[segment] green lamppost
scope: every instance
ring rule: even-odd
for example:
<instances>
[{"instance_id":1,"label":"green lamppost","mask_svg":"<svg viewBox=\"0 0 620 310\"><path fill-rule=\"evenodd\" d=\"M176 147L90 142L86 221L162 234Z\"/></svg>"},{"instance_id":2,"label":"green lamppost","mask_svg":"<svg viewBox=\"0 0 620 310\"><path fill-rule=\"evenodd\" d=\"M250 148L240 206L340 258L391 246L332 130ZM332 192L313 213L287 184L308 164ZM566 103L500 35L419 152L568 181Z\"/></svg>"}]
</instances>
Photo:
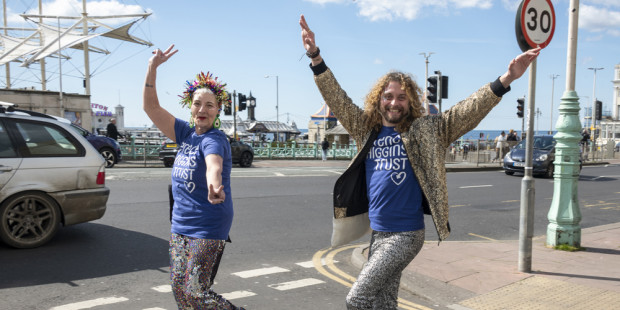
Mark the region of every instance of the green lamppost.
<instances>
[{"instance_id":1,"label":"green lamppost","mask_svg":"<svg viewBox=\"0 0 620 310\"><path fill-rule=\"evenodd\" d=\"M547 246L554 246L564 244L579 248L581 244L581 229L580 225L581 217L580 208L578 200L578 181L580 166L580 158L579 147L581 124L579 118L579 98L575 90L575 77L579 4L579 0L571 0L569 12L569 29L567 57L566 89L562 96L559 111L559 117L556 124L557 134L553 137L557 140L554 164L555 168L554 177L554 194L548 216L549 223L547 230Z\"/></svg>"}]
</instances>

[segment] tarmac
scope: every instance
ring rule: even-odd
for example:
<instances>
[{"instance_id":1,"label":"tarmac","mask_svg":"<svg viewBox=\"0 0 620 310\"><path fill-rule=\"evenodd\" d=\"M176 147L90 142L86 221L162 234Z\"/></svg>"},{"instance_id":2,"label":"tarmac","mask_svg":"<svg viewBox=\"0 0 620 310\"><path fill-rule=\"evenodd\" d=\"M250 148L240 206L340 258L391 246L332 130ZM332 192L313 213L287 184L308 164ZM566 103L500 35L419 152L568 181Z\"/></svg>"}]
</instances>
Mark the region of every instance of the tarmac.
<instances>
[{"instance_id":1,"label":"tarmac","mask_svg":"<svg viewBox=\"0 0 620 310\"><path fill-rule=\"evenodd\" d=\"M418 255L405 269L401 278L401 288L425 299L437 309L472 310L529 309L561 310L572 309L620 309L620 222L581 230L581 246L585 249L573 252L552 249L546 246L546 236L539 236L532 239L531 272L520 272L518 264L519 240L485 241L444 241L439 244L435 241L426 242ZM294 167L315 166L346 167L349 161L265 161L257 160L253 167ZM447 172L491 170L502 170L498 163L480 163L461 162L446 164ZM362 244L352 252L351 262L360 269L366 261L368 244ZM586 162L583 166L592 165L620 164L620 158L596 162Z\"/></svg>"}]
</instances>

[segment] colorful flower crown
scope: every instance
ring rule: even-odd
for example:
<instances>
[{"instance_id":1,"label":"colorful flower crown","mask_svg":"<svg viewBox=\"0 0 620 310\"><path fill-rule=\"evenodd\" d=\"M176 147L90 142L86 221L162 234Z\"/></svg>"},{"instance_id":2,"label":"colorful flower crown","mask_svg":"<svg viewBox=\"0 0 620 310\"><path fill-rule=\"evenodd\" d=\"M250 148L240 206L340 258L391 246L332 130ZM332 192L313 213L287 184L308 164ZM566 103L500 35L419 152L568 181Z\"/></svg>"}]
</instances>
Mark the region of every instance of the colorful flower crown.
<instances>
[{"instance_id":1,"label":"colorful flower crown","mask_svg":"<svg viewBox=\"0 0 620 310\"><path fill-rule=\"evenodd\" d=\"M217 102L220 102L227 106L231 106L231 98L229 94L225 89L225 86L228 84L218 82L216 76L214 79L213 74L207 72L206 76L202 71L201 73L196 76L196 80L192 82L186 80L186 89L183 94L178 96L181 98L180 103L183 107L188 106L190 109L192 104L193 99L193 95L196 90L202 88L206 88L210 90L216 97Z\"/></svg>"}]
</instances>

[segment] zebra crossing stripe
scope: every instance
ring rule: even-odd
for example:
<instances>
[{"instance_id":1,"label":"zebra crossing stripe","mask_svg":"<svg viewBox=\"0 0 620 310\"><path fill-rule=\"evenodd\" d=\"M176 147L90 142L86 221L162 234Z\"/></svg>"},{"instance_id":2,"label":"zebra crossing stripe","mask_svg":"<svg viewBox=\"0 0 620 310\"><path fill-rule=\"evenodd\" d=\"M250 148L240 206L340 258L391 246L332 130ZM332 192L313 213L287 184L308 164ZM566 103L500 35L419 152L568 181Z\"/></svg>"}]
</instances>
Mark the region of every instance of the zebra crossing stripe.
<instances>
[{"instance_id":1,"label":"zebra crossing stripe","mask_svg":"<svg viewBox=\"0 0 620 310\"><path fill-rule=\"evenodd\" d=\"M302 279L300 280L281 283L276 284L268 285L268 287L278 290L282 291L300 288L303 287L325 283L324 281L312 278L305 278L307 279Z\"/></svg>"},{"instance_id":2,"label":"zebra crossing stripe","mask_svg":"<svg viewBox=\"0 0 620 310\"><path fill-rule=\"evenodd\" d=\"M233 292L221 294L221 296L228 300L232 300L247 297L249 297L257 295L258 294L248 291L235 291Z\"/></svg>"},{"instance_id":3,"label":"zebra crossing stripe","mask_svg":"<svg viewBox=\"0 0 620 310\"><path fill-rule=\"evenodd\" d=\"M93 307L112 304L117 303L124 302L130 299L123 297L105 297L96 299L73 303L59 306L51 308L50 310L77 310L93 308Z\"/></svg>"},{"instance_id":4,"label":"zebra crossing stripe","mask_svg":"<svg viewBox=\"0 0 620 310\"><path fill-rule=\"evenodd\" d=\"M158 292L163 293L168 293L172 291L171 285L162 285L150 288Z\"/></svg>"},{"instance_id":5,"label":"zebra crossing stripe","mask_svg":"<svg viewBox=\"0 0 620 310\"><path fill-rule=\"evenodd\" d=\"M277 273L285 272L289 272L290 270L278 267L271 267L267 268L263 268L233 273L231 274L242 278L248 278Z\"/></svg>"},{"instance_id":6,"label":"zebra crossing stripe","mask_svg":"<svg viewBox=\"0 0 620 310\"><path fill-rule=\"evenodd\" d=\"M304 262L300 262L295 264L298 265L304 268L314 268L314 262L312 261L306 261ZM321 259L321 265L325 266L326 264L325 259ZM334 260L333 263L338 263L338 261L336 260Z\"/></svg>"}]
</instances>

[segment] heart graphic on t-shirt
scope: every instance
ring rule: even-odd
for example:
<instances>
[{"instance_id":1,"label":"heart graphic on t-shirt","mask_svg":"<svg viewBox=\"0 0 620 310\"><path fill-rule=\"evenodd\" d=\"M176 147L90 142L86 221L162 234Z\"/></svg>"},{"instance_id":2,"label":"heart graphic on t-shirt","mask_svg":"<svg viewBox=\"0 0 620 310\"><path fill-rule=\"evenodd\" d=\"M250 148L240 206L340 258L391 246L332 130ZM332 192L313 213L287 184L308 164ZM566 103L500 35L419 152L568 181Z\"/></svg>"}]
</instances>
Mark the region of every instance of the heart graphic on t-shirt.
<instances>
[{"instance_id":1,"label":"heart graphic on t-shirt","mask_svg":"<svg viewBox=\"0 0 620 310\"><path fill-rule=\"evenodd\" d=\"M188 193L192 193L195 188L195 184L192 182L184 182L186 189L190 192Z\"/></svg>"},{"instance_id":2,"label":"heart graphic on t-shirt","mask_svg":"<svg viewBox=\"0 0 620 310\"><path fill-rule=\"evenodd\" d=\"M399 185L404 181L406 177L406 173L403 171L401 172L394 172L391 174L391 178L394 183L398 186Z\"/></svg>"}]
</instances>

